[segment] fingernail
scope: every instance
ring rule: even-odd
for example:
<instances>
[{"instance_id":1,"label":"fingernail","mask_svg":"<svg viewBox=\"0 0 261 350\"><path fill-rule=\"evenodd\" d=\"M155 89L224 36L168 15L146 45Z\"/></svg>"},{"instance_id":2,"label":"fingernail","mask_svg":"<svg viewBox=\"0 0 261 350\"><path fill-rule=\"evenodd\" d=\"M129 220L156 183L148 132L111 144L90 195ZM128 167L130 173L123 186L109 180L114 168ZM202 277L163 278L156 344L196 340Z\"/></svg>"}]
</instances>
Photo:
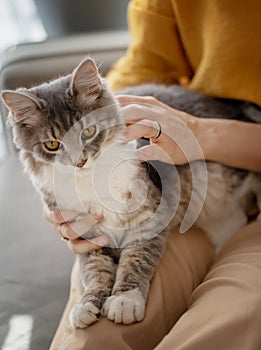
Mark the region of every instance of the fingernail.
<instances>
[{"instance_id":1,"label":"fingernail","mask_svg":"<svg viewBox=\"0 0 261 350\"><path fill-rule=\"evenodd\" d=\"M101 214L99 215L95 215L92 217L96 220L94 221L101 221L103 219L103 215Z\"/></svg>"}]
</instances>

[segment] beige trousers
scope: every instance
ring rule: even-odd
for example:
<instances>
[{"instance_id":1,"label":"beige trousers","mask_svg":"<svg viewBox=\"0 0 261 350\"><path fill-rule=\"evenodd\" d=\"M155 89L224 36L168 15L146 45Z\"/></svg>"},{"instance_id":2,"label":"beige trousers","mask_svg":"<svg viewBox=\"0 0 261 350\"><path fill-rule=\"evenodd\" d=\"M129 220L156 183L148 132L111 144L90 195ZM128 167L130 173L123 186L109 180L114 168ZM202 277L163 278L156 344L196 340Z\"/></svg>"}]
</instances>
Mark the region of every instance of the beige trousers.
<instances>
[{"instance_id":1,"label":"beige trousers","mask_svg":"<svg viewBox=\"0 0 261 350\"><path fill-rule=\"evenodd\" d=\"M218 257L214 260L214 250L203 233L196 229L184 234L172 232L169 238L167 247L163 255L152 282L145 318L142 322L130 325L118 325L104 318L88 328L73 330L68 323L68 314L71 308L79 299L82 292L77 263L73 268L72 275L70 297L59 326L50 348L52 350L149 350L153 349L160 350L261 350L261 221L251 223L233 237L224 247Z\"/></svg>"}]
</instances>

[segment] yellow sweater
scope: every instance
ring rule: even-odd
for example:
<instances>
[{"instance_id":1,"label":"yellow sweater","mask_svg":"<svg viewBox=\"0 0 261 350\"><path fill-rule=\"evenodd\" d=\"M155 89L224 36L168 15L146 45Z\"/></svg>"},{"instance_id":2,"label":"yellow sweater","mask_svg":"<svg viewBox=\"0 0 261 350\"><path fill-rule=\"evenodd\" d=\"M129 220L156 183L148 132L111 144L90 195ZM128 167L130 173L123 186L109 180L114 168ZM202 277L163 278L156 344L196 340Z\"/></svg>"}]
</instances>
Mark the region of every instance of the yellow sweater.
<instances>
[{"instance_id":1,"label":"yellow sweater","mask_svg":"<svg viewBox=\"0 0 261 350\"><path fill-rule=\"evenodd\" d=\"M128 15L131 44L125 57L121 58L114 66L108 76L109 85L111 89L118 90L127 86L140 84L146 82L153 82L170 84L177 83L184 85L191 89L215 96L247 100L261 105L261 0L132 0L129 5Z\"/></svg>"}]
</instances>

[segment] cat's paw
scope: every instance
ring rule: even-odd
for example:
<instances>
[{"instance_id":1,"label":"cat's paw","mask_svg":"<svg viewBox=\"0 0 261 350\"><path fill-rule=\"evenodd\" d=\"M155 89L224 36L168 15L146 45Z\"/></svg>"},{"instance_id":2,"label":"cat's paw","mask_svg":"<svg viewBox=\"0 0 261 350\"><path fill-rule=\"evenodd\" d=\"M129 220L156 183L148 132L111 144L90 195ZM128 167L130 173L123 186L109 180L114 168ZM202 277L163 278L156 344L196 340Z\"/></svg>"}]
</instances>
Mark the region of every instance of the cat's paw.
<instances>
[{"instance_id":1,"label":"cat's paw","mask_svg":"<svg viewBox=\"0 0 261 350\"><path fill-rule=\"evenodd\" d=\"M145 300L141 292L137 288L132 290L128 291L118 295L113 295L108 298L105 302L103 306L103 312L108 318L116 323L130 324L135 322L140 321L144 318L145 310Z\"/></svg>"},{"instance_id":2,"label":"cat's paw","mask_svg":"<svg viewBox=\"0 0 261 350\"><path fill-rule=\"evenodd\" d=\"M101 314L100 315L100 311L92 302L88 302L84 304L76 304L72 309L69 316L69 320L72 327L77 328L83 328L87 327L96 322L99 318Z\"/></svg>"}]
</instances>

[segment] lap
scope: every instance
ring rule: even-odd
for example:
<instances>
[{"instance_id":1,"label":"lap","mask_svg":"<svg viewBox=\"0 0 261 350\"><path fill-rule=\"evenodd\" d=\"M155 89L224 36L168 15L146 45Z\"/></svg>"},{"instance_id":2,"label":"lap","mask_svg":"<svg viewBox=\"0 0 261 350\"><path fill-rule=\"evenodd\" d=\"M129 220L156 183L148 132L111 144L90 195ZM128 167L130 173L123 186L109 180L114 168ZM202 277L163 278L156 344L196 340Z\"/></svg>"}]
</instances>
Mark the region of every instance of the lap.
<instances>
[{"instance_id":1,"label":"lap","mask_svg":"<svg viewBox=\"0 0 261 350\"><path fill-rule=\"evenodd\" d=\"M156 347L157 350L194 350L201 349L258 350L261 342L260 333L261 298L260 294L261 286L261 222L256 222L247 226L233 237L224 247L212 265L214 254L213 248L201 231L194 229L185 234L180 234L176 231L171 233L167 245L152 282L144 321L131 325L118 325L104 318L88 328L73 330L68 323L68 314L71 308L80 298L82 291L77 262L72 272L71 291L67 306L50 349L55 350L66 350L86 349L99 350L103 348L117 350L150 350Z\"/></svg>"},{"instance_id":2,"label":"lap","mask_svg":"<svg viewBox=\"0 0 261 350\"><path fill-rule=\"evenodd\" d=\"M261 222L259 221L248 225L234 236L223 248L219 255L211 267L204 280L192 293L189 302L189 307L162 342L155 348L158 350L166 350L170 349L181 350L209 350L207 349L218 350L259 350L261 347L261 335L260 331L261 317Z\"/></svg>"},{"instance_id":3,"label":"lap","mask_svg":"<svg viewBox=\"0 0 261 350\"><path fill-rule=\"evenodd\" d=\"M168 240L167 246L161 259L152 281L144 320L138 323L126 326L113 323L105 318L103 318L95 324L86 329L79 329L73 330L68 323L68 315L71 308L79 299L83 290L80 280L78 265L76 261L72 272L70 296L63 316L50 349L52 350L79 349L86 349L99 350L104 348L116 350L135 349L148 350L154 348L164 336L173 326L186 309L192 292L195 288L203 279L213 259L213 248L202 232L196 228L183 235L176 231L171 233Z\"/></svg>"}]
</instances>

